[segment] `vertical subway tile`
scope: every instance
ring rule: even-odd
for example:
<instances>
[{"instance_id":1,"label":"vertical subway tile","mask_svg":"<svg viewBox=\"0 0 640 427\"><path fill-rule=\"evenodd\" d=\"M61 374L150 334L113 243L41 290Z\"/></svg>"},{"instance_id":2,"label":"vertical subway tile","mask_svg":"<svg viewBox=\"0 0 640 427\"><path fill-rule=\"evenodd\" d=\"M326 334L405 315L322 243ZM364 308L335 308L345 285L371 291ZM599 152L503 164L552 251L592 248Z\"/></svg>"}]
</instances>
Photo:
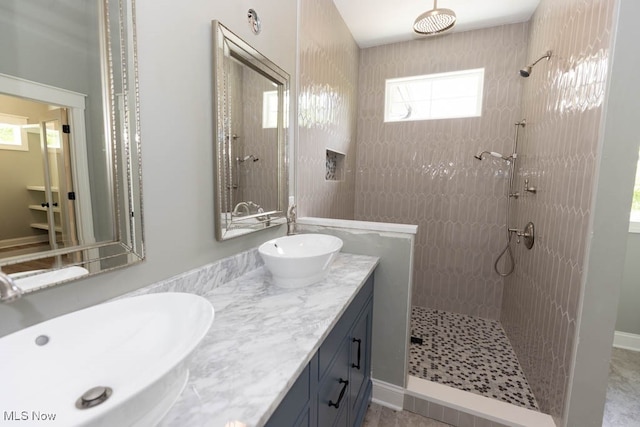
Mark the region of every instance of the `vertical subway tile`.
<instances>
[{"instance_id":1,"label":"vertical subway tile","mask_svg":"<svg viewBox=\"0 0 640 427\"><path fill-rule=\"evenodd\" d=\"M429 403L426 399L415 398L415 413L427 417L429 416Z\"/></svg>"},{"instance_id":2,"label":"vertical subway tile","mask_svg":"<svg viewBox=\"0 0 640 427\"><path fill-rule=\"evenodd\" d=\"M428 417L439 421L444 421L444 410L445 408L441 405L432 402L428 402Z\"/></svg>"},{"instance_id":3,"label":"vertical subway tile","mask_svg":"<svg viewBox=\"0 0 640 427\"><path fill-rule=\"evenodd\" d=\"M529 122L523 131L526 135L521 150L519 181L527 176L539 190L535 195L526 194L518 203L519 208L515 210L514 223L521 227L532 217L536 223L536 234L541 235L530 252L517 247L519 263L514 275L507 279L504 290L501 319L543 411L561 418L565 402L566 370L570 363L567 352L573 345L587 230L595 167L596 144L600 130L604 77L592 72L608 62L613 2L605 0L562 2L542 0L529 24L529 49L534 57L552 48L554 55L550 60L538 64L529 78L522 82L522 115Z\"/></svg>"},{"instance_id":4,"label":"vertical subway tile","mask_svg":"<svg viewBox=\"0 0 640 427\"><path fill-rule=\"evenodd\" d=\"M475 424L475 417L472 415L468 413L462 412L459 413L458 423L454 425L458 427L475 427L474 422Z\"/></svg>"}]
</instances>

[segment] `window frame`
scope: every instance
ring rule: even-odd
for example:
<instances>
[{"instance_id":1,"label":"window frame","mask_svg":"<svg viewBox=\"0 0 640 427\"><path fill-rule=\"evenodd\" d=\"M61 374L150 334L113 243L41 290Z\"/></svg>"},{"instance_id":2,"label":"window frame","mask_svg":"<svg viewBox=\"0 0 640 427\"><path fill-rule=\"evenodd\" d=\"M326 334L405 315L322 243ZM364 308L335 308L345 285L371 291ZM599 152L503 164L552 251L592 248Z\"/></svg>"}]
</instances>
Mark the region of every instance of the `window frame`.
<instances>
[{"instance_id":1,"label":"window frame","mask_svg":"<svg viewBox=\"0 0 640 427\"><path fill-rule=\"evenodd\" d=\"M27 132L25 127L28 122L28 117L21 116L4 113L0 113L0 124L6 124L19 130L20 144L7 144L0 142L0 149L14 151L29 151L28 138ZM16 138L14 135L14 141Z\"/></svg>"},{"instance_id":2,"label":"window frame","mask_svg":"<svg viewBox=\"0 0 640 427\"><path fill-rule=\"evenodd\" d=\"M481 117L483 104L485 68L476 68L456 71L385 79L384 122L389 123L411 121L436 120L448 119ZM393 101L391 92L395 89L400 87L404 82L408 88L411 83L416 85L420 84L428 87L429 94L425 98L404 101L407 105L407 116L401 117L392 114L392 109L398 103ZM457 94L449 96L434 96L432 90L435 84L458 78L467 77L470 79L475 79L477 83L474 88L473 92L469 92L463 95ZM462 98L470 98L474 100L475 104L473 113L439 115L432 109L434 102L443 101L451 101ZM414 106L420 103L424 104L428 104L428 113L417 116L411 117L412 110L412 102Z\"/></svg>"}]
</instances>

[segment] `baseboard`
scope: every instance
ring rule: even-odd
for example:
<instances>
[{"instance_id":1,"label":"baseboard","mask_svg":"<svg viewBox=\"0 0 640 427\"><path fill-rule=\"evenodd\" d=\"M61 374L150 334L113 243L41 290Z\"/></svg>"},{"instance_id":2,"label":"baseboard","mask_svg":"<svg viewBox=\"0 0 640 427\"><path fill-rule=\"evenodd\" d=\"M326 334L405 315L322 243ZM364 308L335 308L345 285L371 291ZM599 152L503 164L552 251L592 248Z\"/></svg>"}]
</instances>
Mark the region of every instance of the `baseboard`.
<instances>
[{"instance_id":1,"label":"baseboard","mask_svg":"<svg viewBox=\"0 0 640 427\"><path fill-rule=\"evenodd\" d=\"M17 238L8 239L0 240L0 249L4 249L19 246L32 244L48 242L48 235L44 235L42 236L32 236Z\"/></svg>"},{"instance_id":2,"label":"baseboard","mask_svg":"<svg viewBox=\"0 0 640 427\"><path fill-rule=\"evenodd\" d=\"M374 379L372 379L373 390L372 395L372 402L398 411L404 410L403 409L405 390L404 388L399 386Z\"/></svg>"},{"instance_id":3,"label":"baseboard","mask_svg":"<svg viewBox=\"0 0 640 427\"><path fill-rule=\"evenodd\" d=\"M640 351L640 335L617 331L615 331L613 347L630 350L636 351Z\"/></svg>"}]
</instances>

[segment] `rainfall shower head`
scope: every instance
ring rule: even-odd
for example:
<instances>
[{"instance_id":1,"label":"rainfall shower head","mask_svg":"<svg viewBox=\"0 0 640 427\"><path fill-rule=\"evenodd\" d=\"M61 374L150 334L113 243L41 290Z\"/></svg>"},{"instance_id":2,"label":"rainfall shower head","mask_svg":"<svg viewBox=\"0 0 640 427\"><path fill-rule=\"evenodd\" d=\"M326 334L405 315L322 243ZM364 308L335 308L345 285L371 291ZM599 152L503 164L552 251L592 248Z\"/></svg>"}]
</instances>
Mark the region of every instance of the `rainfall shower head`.
<instances>
[{"instance_id":1,"label":"rainfall shower head","mask_svg":"<svg viewBox=\"0 0 640 427\"><path fill-rule=\"evenodd\" d=\"M421 35L436 35L448 31L454 27L456 20L456 15L454 11L446 8L437 8L437 0L434 0L434 4L433 9L426 12L418 16L414 22L413 27L414 32Z\"/></svg>"},{"instance_id":2,"label":"rainfall shower head","mask_svg":"<svg viewBox=\"0 0 640 427\"><path fill-rule=\"evenodd\" d=\"M547 51L546 54L541 57L535 61L531 64L523 68L519 71L521 76L525 78L529 77L532 71L532 69L537 63L543 59L545 59L549 60L552 55L552 51Z\"/></svg>"}]
</instances>

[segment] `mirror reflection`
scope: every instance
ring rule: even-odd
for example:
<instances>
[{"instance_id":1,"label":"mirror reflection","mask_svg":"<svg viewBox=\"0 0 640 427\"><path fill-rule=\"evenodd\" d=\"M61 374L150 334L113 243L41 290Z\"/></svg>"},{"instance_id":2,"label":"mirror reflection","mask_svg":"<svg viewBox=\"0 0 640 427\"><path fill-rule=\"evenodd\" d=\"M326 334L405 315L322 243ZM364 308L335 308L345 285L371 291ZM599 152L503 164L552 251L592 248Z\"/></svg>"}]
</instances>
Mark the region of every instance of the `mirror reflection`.
<instances>
[{"instance_id":1,"label":"mirror reflection","mask_svg":"<svg viewBox=\"0 0 640 427\"><path fill-rule=\"evenodd\" d=\"M289 76L275 64L266 58L219 23L214 20L214 96L216 111L216 129L217 181L216 208L218 219L216 223L216 236L218 240L223 240L285 223L284 213L287 200L286 169L286 119L287 115Z\"/></svg>"},{"instance_id":2,"label":"mirror reflection","mask_svg":"<svg viewBox=\"0 0 640 427\"><path fill-rule=\"evenodd\" d=\"M54 8L50 3L33 0L8 0L0 3L0 118L0 213L0 269L16 278L33 282L26 291L38 289L82 275L96 273L140 261L143 257L137 86L135 58L133 6L130 0L104 1L56 0ZM64 269L64 274L51 274L51 270ZM51 278L40 282L36 276Z\"/></svg>"}]
</instances>

